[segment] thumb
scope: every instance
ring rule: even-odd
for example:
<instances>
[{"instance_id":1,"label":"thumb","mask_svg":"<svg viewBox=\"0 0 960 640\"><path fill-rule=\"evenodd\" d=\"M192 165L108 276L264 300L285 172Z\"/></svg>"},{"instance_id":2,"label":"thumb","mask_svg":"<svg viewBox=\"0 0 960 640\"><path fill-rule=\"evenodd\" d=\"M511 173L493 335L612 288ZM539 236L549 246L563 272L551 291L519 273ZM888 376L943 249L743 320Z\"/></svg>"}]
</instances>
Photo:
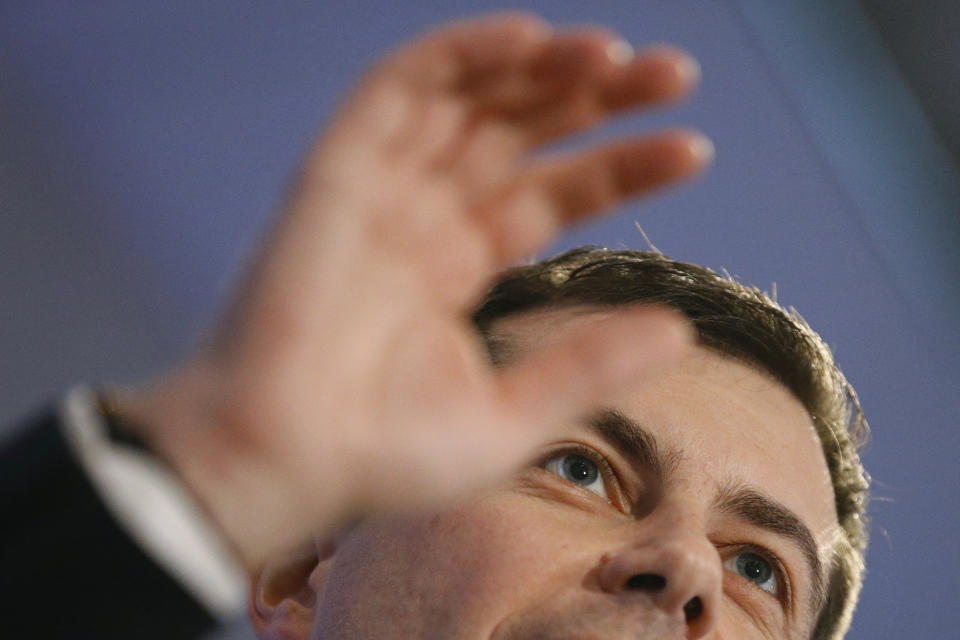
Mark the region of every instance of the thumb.
<instances>
[{"instance_id":1,"label":"thumb","mask_svg":"<svg viewBox=\"0 0 960 640\"><path fill-rule=\"evenodd\" d=\"M543 432L529 435L544 439L560 426L582 418L631 387L662 374L687 354L695 341L694 329L683 315L666 306L640 306L587 312L573 315L566 311L544 344L502 371L498 380L499 392L508 412L514 415L518 423ZM538 328L543 331L543 320L538 320Z\"/></svg>"}]
</instances>

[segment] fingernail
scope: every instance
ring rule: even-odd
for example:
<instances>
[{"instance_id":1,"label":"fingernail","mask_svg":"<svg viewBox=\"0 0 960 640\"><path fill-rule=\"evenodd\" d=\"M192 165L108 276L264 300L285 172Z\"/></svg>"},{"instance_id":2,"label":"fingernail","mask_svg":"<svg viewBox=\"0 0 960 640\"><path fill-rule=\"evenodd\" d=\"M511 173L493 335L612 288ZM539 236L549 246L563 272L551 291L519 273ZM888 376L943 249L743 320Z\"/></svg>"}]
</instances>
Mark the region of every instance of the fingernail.
<instances>
[{"instance_id":1,"label":"fingernail","mask_svg":"<svg viewBox=\"0 0 960 640\"><path fill-rule=\"evenodd\" d=\"M624 349L621 344L617 350L608 355L608 373L617 378L630 377L640 369L648 370L652 367L657 369L671 365L686 355L691 347L696 341L696 335L688 318L681 313L668 307L639 308L631 314L620 319L633 329L641 326L644 332L642 358L638 358L638 352L633 349Z\"/></svg>"},{"instance_id":2,"label":"fingernail","mask_svg":"<svg viewBox=\"0 0 960 640\"><path fill-rule=\"evenodd\" d=\"M681 355L696 341L696 334L689 318L681 312L673 308L661 306L646 310L646 314L656 314L648 315L645 321L650 323L650 332L655 331L658 335L657 345L663 347L670 355Z\"/></svg>"},{"instance_id":3,"label":"fingernail","mask_svg":"<svg viewBox=\"0 0 960 640\"><path fill-rule=\"evenodd\" d=\"M606 55L611 62L617 65L624 65L630 62L634 57L635 53L633 47L627 42L623 40L615 40L606 47Z\"/></svg>"},{"instance_id":4,"label":"fingernail","mask_svg":"<svg viewBox=\"0 0 960 640\"><path fill-rule=\"evenodd\" d=\"M699 80L701 76L701 68L698 61L691 56L684 53L677 57L675 64L676 74L687 84L696 84Z\"/></svg>"},{"instance_id":5,"label":"fingernail","mask_svg":"<svg viewBox=\"0 0 960 640\"><path fill-rule=\"evenodd\" d=\"M689 143L690 154L701 164L708 164L714 159L715 153L715 149L714 145L710 139L703 135L695 132L691 137Z\"/></svg>"}]
</instances>

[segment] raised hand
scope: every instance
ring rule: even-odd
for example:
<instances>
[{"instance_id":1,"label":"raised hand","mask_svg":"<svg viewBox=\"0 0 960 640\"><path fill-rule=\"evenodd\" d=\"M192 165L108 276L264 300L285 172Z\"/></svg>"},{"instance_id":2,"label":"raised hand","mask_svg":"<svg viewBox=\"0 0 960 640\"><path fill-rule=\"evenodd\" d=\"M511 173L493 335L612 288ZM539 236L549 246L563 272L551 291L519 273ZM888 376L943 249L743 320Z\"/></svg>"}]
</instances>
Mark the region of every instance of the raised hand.
<instances>
[{"instance_id":1,"label":"raised hand","mask_svg":"<svg viewBox=\"0 0 960 640\"><path fill-rule=\"evenodd\" d=\"M428 505L481 485L515 468L564 421L575 418L636 377L665 366L686 344L687 328L666 311L651 309L615 314L504 370L493 370L467 317L497 271L549 241L559 229L630 197L693 175L710 159L710 143L694 132L670 132L619 141L560 157L530 157L540 145L595 124L621 110L672 101L685 95L697 79L696 64L678 50L660 46L636 56L615 34L597 28L556 31L530 15L508 14L446 26L391 54L367 74L322 135L303 168L296 190L217 333L183 366L125 400L124 411L192 489L248 564L254 564L318 529L330 530L360 514Z\"/></svg>"}]
</instances>

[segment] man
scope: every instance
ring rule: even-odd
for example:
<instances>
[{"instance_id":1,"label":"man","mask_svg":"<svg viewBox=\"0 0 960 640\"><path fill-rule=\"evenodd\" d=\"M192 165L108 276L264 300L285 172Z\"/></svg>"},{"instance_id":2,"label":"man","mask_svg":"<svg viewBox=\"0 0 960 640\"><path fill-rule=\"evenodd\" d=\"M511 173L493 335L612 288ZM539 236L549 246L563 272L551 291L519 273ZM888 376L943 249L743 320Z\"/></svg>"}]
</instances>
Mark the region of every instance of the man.
<instances>
[{"instance_id":1,"label":"man","mask_svg":"<svg viewBox=\"0 0 960 640\"><path fill-rule=\"evenodd\" d=\"M312 547L267 565L254 582L249 613L264 638L707 638L837 638L843 635L859 585L863 544L861 516L865 486L847 426L857 402L817 336L759 292L724 279L707 270L647 252L582 249L506 274L475 316L496 365L506 366L636 301L669 303L693 320L700 345L660 378L631 389L588 419L571 422L514 478L442 510L409 516L372 520L339 537L318 537Z\"/></svg>"},{"instance_id":2,"label":"man","mask_svg":"<svg viewBox=\"0 0 960 640\"><path fill-rule=\"evenodd\" d=\"M617 111L679 99L696 83L697 65L684 53L663 46L637 55L614 34L597 28L556 31L532 15L509 14L447 26L394 53L366 76L307 159L294 195L222 324L188 361L146 388L118 395L105 417L175 472L239 562L257 576L251 594L251 616L263 637L370 638L570 638L840 637L859 589L863 477L846 428L845 384L816 337L763 298L690 267L645 254L584 253L515 275L490 296L475 317L486 346L468 319L498 271L540 247L564 226L629 197L694 175L710 160L711 144L696 132L676 131L616 142L557 158L529 158L541 145L599 122ZM652 280L624 263L676 275ZM787 331L802 348L775 346Z\"/></svg>"}]
</instances>

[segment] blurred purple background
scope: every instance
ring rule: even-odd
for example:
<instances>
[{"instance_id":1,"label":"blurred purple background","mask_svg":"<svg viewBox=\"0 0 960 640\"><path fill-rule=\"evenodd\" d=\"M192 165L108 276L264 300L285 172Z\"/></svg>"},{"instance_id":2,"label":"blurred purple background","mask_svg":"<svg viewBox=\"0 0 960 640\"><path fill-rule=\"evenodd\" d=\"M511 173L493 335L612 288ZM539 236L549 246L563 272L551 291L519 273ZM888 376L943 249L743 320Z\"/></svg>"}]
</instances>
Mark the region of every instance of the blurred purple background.
<instances>
[{"instance_id":1,"label":"blurred purple background","mask_svg":"<svg viewBox=\"0 0 960 640\"><path fill-rule=\"evenodd\" d=\"M850 639L960 637L956 579L960 566L960 430L956 426L960 383L960 175L958 169L960 94L960 8L946 0L915 3L839 0L640 0L583 3L560 0L526 5L558 23L590 22L615 26L633 43L671 41L692 51L703 64L704 82L693 98L678 109L621 120L576 142L667 125L695 125L713 137L719 154L712 170L691 187L657 196L562 238L558 248L585 243L645 247L635 221L666 254L728 271L745 282L776 289L781 302L794 306L825 336L861 397L874 431L865 459L875 479L869 576ZM494 2L455 0L410 3L256 2L17 2L0 2L0 417L5 425L77 382L137 381L175 361L200 334L282 197L289 175L350 80L388 48L437 21L498 8ZM249 633L240 622L227 636L244 639Z\"/></svg>"}]
</instances>

